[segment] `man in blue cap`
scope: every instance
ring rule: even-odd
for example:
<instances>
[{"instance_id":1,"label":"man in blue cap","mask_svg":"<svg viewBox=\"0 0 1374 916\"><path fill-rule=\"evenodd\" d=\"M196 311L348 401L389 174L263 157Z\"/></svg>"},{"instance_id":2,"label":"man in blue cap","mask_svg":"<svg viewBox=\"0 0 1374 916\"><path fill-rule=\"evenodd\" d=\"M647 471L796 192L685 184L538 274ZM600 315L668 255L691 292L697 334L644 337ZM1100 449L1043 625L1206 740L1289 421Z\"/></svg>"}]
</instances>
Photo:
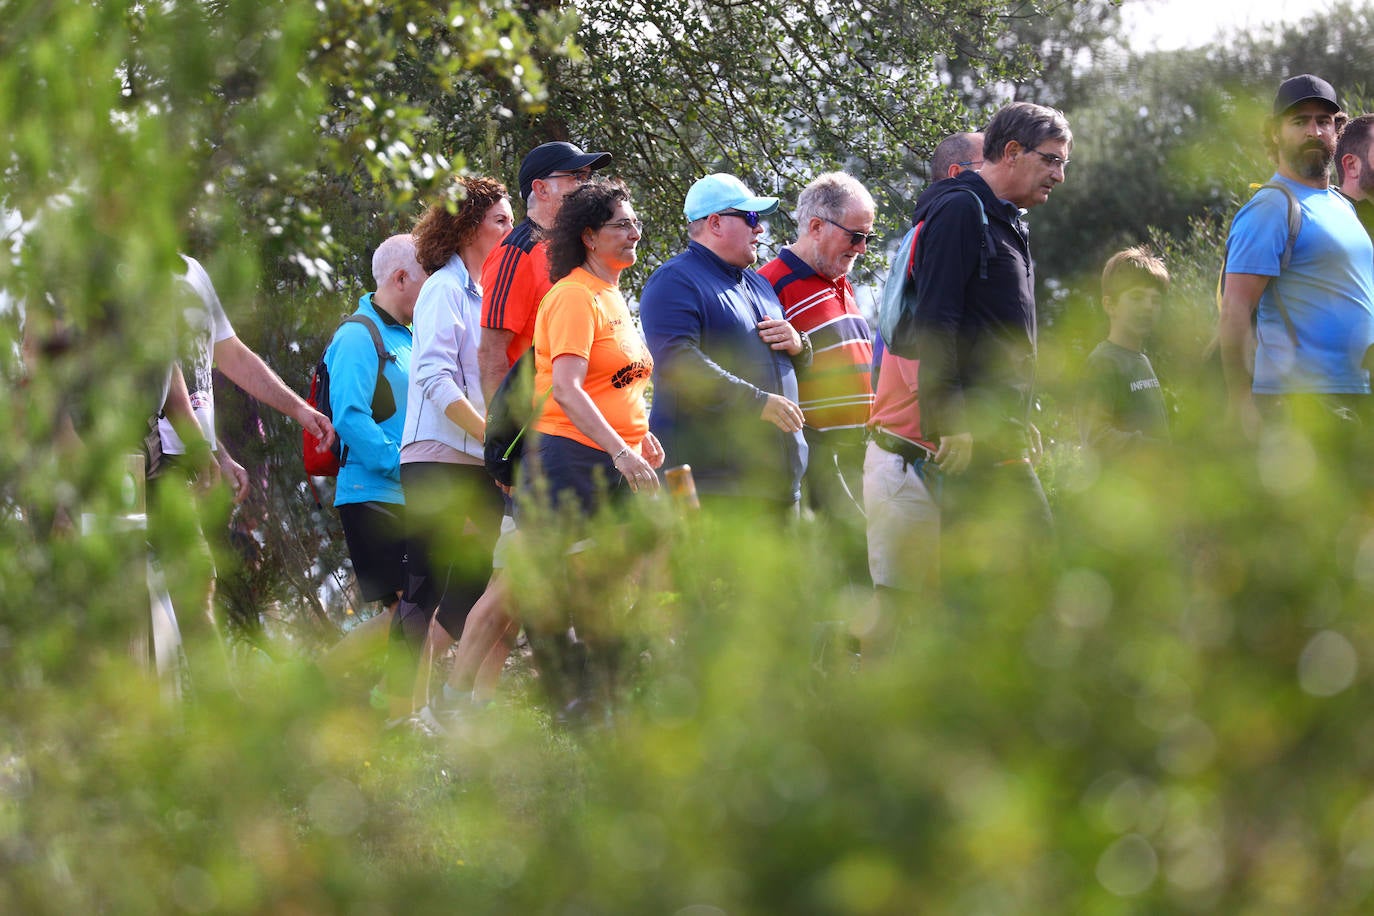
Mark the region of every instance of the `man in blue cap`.
<instances>
[{"instance_id":1,"label":"man in blue cap","mask_svg":"<svg viewBox=\"0 0 1374 916\"><path fill-rule=\"evenodd\" d=\"M796 512L807 454L795 367L809 365L812 353L809 339L783 319L781 306L769 282L752 270L765 218L777 210L779 199L754 195L736 176L717 173L696 181L687 193L683 212L688 222L689 248L659 267L646 283L640 302L642 326L655 363L655 387L650 422L672 464L690 463L703 504L727 501L759 512Z\"/></svg>"}]
</instances>

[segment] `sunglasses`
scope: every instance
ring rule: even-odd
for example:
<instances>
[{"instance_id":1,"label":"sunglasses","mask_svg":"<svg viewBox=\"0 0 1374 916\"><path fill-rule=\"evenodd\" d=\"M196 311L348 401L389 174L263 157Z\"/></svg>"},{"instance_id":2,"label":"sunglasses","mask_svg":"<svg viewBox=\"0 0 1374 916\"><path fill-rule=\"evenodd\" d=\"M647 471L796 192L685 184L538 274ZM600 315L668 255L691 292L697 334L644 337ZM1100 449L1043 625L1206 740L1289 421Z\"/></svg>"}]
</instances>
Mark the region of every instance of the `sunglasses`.
<instances>
[{"instance_id":1,"label":"sunglasses","mask_svg":"<svg viewBox=\"0 0 1374 916\"><path fill-rule=\"evenodd\" d=\"M859 246L860 242L870 246L880 238L877 233L865 233L861 231L851 229L829 218L821 217L824 221L850 234L850 243L851 247Z\"/></svg>"},{"instance_id":2,"label":"sunglasses","mask_svg":"<svg viewBox=\"0 0 1374 916\"><path fill-rule=\"evenodd\" d=\"M757 228L763 220L761 214L755 211L747 211L727 210L717 214L723 216L731 216L739 218L745 221L750 228Z\"/></svg>"}]
</instances>

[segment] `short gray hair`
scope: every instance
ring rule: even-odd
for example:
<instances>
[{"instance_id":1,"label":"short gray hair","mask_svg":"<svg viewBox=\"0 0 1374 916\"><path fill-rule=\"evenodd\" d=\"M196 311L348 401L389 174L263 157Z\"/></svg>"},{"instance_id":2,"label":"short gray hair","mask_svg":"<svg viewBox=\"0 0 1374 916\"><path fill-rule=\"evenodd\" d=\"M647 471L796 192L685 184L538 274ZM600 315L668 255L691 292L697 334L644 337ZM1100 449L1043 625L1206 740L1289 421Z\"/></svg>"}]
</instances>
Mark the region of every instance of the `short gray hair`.
<instances>
[{"instance_id":1,"label":"short gray hair","mask_svg":"<svg viewBox=\"0 0 1374 916\"><path fill-rule=\"evenodd\" d=\"M970 132L957 132L947 137L938 144L932 156L931 180L935 181L948 177L950 167L983 158L982 149L976 146L974 140L979 134Z\"/></svg>"},{"instance_id":2,"label":"short gray hair","mask_svg":"<svg viewBox=\"0 0 1374 916\"><path fill-rule=\"evenodd\" d=\"M379 288L397 269L404 269L411 280L423 279L423 271L418 263L414 238L410 233L392 235L382 242L374 252L372 260L372 271L375 284Z\"/></svg>"},{"instance_id":3,"label":"short gray hair","mask_svg":"<svg viewBox=\"0 0 1374 916\"><path fill-rule=\"evenodd\" d=\"M853 201L872 209L877 209L870 192L853 176L840 170L821 174L815 178L803 189L798 198L796 218L799 227L805 227L813 217L836 220L842 216L847 204Z\"/></svg>"},{"instance_id":4,"label":"short gray hair","mask_svg":"<svg viewBox=\"0 0 1374 916\"><path fill-rule=\"evenodd\" d=\"M1065 115L1056 109L1027 102L1013 102L998 111L984 130L984 160L991 162L1001 161L1007 143L1015 140L1026 150L1037 148L1046 141L1063 140L1072 148L1072 133Z\"/></svg>"}]
</instances>

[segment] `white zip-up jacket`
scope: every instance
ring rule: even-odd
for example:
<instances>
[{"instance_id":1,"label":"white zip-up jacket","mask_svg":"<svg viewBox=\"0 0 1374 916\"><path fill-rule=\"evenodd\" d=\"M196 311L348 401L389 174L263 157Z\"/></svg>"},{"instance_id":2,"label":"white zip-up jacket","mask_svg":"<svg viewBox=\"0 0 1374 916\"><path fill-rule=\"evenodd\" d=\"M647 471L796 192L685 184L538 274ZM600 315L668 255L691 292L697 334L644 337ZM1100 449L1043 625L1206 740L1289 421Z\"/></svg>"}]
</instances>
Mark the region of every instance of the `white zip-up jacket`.
<instances>
[{"instance_id":1,"label":"white zip-up jacket","mask_svg":"<svg viewBox=\"0 0 1374 916\"><path fill-rule=\"evenodd\" d=\"M413 321L414 342L405 425L402 440L401 463L441 460L450 463L482 463L483 445L444 415L449 405L465 397L479 414L485 415L486 407L481 388L477 357L481 310L481 291L456 253L446 265L426 279L417 300ZM430 444L437 442L447 447L439 455Z\"/></svg>"}]
</instances>

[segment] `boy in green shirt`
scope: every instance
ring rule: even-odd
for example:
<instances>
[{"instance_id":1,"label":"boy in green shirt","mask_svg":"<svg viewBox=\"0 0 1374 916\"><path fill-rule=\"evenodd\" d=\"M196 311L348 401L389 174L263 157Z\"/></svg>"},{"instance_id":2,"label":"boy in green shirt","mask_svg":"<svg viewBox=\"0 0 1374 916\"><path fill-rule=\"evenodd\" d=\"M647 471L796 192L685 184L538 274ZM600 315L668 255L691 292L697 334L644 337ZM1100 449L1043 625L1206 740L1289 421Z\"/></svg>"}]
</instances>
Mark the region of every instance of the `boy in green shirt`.
<instances>
[{"instance_id":1,"label":"boy in green shirt","mask_svg":"<svg viewBox=\"0 0 1374 916\"><path fill-rule=\"evenodd\" d=\"M1157 321L1163 297L1168 293L1170 277L1162 261L1141 247L1131 247L1110 257L1102 275L1103 307L1110 321L1109 335L1088 357L1078 415L1082 444L1104 455L1116 455L1139 449L1143 445L1169 442L1168 418L1158 379L1142 348Z\"/></svg>"}]
</instances>

